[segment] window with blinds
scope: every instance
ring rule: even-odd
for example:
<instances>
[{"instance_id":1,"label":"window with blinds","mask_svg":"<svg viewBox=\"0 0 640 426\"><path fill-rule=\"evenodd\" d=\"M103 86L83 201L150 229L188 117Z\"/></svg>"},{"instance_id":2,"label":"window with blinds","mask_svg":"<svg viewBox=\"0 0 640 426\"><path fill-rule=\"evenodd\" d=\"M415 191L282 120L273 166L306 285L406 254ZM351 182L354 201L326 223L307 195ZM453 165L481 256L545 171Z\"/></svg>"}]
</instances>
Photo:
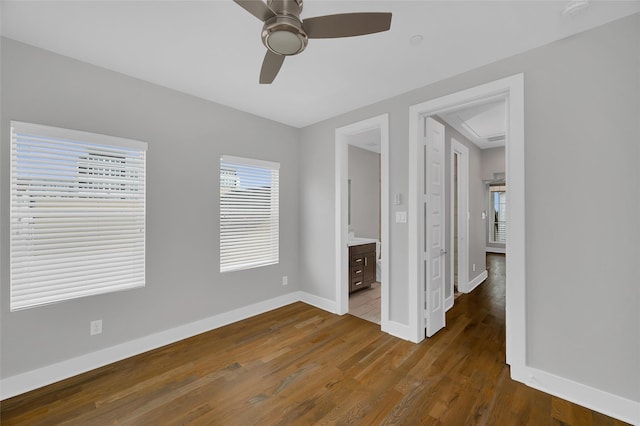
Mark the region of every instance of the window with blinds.
<instances>
[{"instance_id":1,"label":"window with blinds","mask_svg":"<svg viewBox=\"0 0 640 426\"><path fill-rule=\"evenodd\" d=\"M10 307L12 311L87 296L145 286L145 191L146 143L103 135L12 121L11 128L10 274Z\"/></svg>"},{"instance_id":2,"label":"window with blinds","mask_svg":"<svg viewBox=\"0 0 640 426\"><path fill-rule=\"evenodd\" d=\"M235 271L279 263L279 163L231 156L222 156L220 160L220 272Z\"/></svg>"},{"instance_id":3,"label":"window with blinds","mask_svg":"<svg viewBox=\"0 0 640 426\"><path fill-rule=\"evenodd\" d=\"M506 243L507 234L506 233L507 224L506 219L506 187L503 183L496 185L490 185L491 202L492 212L491 218L490 241L492 243Z\"/></svg>"}]
</instances>

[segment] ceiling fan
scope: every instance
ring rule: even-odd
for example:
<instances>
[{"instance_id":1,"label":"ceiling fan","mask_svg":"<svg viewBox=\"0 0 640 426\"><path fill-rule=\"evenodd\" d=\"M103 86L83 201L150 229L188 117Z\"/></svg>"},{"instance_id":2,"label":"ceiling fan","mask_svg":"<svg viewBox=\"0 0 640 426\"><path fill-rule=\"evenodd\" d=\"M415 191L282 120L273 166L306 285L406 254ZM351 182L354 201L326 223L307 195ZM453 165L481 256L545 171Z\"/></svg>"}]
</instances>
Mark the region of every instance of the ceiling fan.
<instances>
[{"instance_id":1,"label":"ceiling fan","mask_svg":"<svg viewBox=\"0 0 640 426\"><path fill-rule=\"evenodd\" d=\"M306 48L309 38L333 38L357 36L375 33L389 30L391 21L391 13L350 13L330 15L315 17L302 20L300 16L303 6L303 0L267 0L267 4L260 0L233 0L239 5L263 22L262 37L263 44L268 48L263 62L259 82L263 84L270 84L274 80L280 69L286 56L299 54Z\"/></svg>"}]
</instances>

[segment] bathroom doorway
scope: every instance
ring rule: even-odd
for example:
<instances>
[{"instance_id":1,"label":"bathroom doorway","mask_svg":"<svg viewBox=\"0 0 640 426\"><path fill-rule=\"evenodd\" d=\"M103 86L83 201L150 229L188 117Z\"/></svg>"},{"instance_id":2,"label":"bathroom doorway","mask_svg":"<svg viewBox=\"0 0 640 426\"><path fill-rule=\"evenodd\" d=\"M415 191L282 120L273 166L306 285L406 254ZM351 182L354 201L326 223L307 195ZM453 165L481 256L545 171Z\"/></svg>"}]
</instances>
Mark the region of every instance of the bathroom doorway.
<instances>
[{"instance_id":1,"label":"bathroom doorway","mask_svg":"<svg viewBox=\"0 0 640 426\"><path fill-rule=\"evenodd\" d=\"M377 324L381 324L381 252L380 248L381 234L381 133L379 127L348 136L348 159L347 163L348 187L348 222L349 270L348 274L349 292L349 314Z\"/></svg>"},{"instance_id":2,"label":"bathroom doorway","mask_svg":"<svg viewBox=\"0 0 640 426\"><path fill-rule=\"evenodd\" d=\"M338 314L353 313L370 321L380 324L383 332L388 321L389 281L388 255L386 256L389 238L388 156L389 146L388 113L336 129L336 310ZM354 305L360 305L361 309L350 312L350 293L354 295ZM370 278L363 281L351 277L367 273ZM363 268L353 268L350 263L359 260ZM361 176L352 175L359 170L363 172ZM363 285L364 289L358 289L356 285ZM378 313L375 318L374 308Z\"/></svg>"}]
</instances>

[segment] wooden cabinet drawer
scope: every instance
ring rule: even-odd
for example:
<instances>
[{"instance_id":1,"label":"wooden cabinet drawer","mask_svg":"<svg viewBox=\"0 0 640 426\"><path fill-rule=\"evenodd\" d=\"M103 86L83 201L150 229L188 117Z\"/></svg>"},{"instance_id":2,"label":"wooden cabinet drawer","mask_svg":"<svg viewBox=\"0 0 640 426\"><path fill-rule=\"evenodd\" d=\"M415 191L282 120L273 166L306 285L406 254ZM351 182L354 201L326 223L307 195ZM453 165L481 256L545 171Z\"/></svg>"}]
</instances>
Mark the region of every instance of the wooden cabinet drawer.
<instances>
[{"instance_id":1,"label":"wooden cabinet drawer","mask_svg":"<svg viewBox=\"0 0 640 426\"><path fill-rule=\"evenodd\" d=\"M356 254L358 255L353 255L350 257L350 261L349 263L350 267L355 267L359 266L360 267L364 267L366 255L364 254Z\"/></svg>"},{"instance_id":2,"label":"wooden cabinet drawer","mask_svg":"<svg viewBox=\"0 0 640 426\"><path fill-rule=\"evenodd\" d=\"M371 286L369 284L365 284L363 277L359 277L361 278L353 278L350 282L350 292L352 292L363 288Z\"/></svg>"},{"instance_id":3,"label":"wooden cabinet drawer","mask_svg":"<svg viewBox=\"0 0 640 426\"><path fill-rule=\"evenodd\" d=\"M356 279L362 279L364 276L365 268L362 266L354 266L350 268L350 278L351 280Z\"/></svg>"},{"instance_id":4,"label":"wooden cabinet drawer","mask_svg":"<svg viewBox=\"0 0 640 426\"><path fill-rule=\"evenodd\" d=\"M370 243L349 247L349 292L353 292L361 289L370 287L371 283L375 281L376 259L376 243Z\"/></svg>"}]
</instances>

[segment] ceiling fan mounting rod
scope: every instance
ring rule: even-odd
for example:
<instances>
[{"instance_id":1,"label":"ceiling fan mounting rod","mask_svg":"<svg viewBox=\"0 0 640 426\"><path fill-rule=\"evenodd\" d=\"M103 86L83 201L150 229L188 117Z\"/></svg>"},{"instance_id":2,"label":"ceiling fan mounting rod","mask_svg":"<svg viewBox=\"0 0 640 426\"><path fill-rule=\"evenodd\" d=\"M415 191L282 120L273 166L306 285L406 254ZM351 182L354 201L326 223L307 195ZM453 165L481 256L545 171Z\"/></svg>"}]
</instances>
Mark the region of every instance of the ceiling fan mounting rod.
<instances>
[{"instance_id":1,"label":"ceiling fan mounting rod","mask_svg":"<svg viewBox=\"0 0 640 426\"><path fill-rule=\"evenodd\" d=\"M290 15L296 17L298 21L303 8L303 0L267 0L267 4L271 10L280 15Z\"/></svg>"}]
</instances>

